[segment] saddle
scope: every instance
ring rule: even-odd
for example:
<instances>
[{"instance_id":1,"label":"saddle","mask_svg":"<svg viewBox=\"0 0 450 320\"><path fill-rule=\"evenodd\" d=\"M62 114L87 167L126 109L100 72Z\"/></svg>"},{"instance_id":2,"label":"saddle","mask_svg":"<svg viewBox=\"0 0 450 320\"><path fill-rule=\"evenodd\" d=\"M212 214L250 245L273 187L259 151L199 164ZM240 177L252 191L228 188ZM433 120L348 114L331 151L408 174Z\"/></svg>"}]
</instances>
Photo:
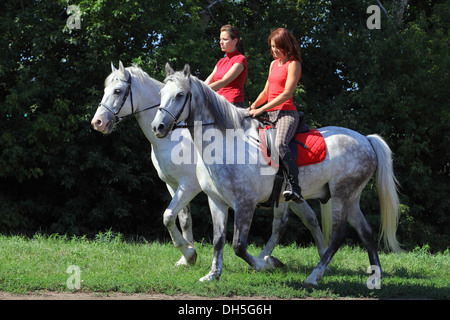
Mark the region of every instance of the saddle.
<instances>
[{"instance_id":1,"label":"saddle","mask_svg":"<svg viewBox=\"0 0 450 320\"><path fill-rule=\"evenodd\" d=\"M305 114L299 111L300 120L294 137L290 142L289 147L298 167L320 163L326 158L327 152L325 141L322 135L318 130L310 128L305 122ZM260 121L259 133L260 135L260 148L264 158L271 167L279 169L275 177L272 193L268 201L258 205L262 208L272 209L274 206L278 207L279 203L279 197L284 181L284 172L281 167L279 156L276 160L270 157L275 149L275 137L273 129L276 125L263 117Z\"/></svg>"}]
</instances>

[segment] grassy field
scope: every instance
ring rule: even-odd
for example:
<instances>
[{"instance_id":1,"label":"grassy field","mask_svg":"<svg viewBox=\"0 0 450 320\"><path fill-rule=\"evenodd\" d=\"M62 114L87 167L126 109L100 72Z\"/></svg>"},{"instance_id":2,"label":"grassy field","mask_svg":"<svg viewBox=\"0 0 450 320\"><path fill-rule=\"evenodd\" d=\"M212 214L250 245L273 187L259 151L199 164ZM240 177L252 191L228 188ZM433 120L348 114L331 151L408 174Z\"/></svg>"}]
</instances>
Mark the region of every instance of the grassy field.
<instances>
[{"instance_id":1,"label":"grassy field","mask_svg":"<svg viewBox=\"0 0 450 320\"><path fill-rule=\"evenodd\" d=\"M75 269L68 270L69 266L76 266L80 272L80 286L82 292L163 293L171 295L178 294L187 294L211 297L243 295L242 296L290 298L340 298L344 297L393 298L450 299L450 253L448 249L441 253L431 254L426 246L406 253L394 254L381 253L380 258L384 273L380 289L369 290L365 284L369 276L366 272L369 264L366 252L362 249L346 246L339 250L318 288L308 291L302 287L302 283L318 262L318 255L315 247L299 247L295 245L277 247L273 255L285 263L285 267L271 272L256 272L249 269L246 263L235 255L230 245L226 246L224 254L224 269L220 281L203 284L197 280L207 273L211 265L213 250L212 245L205 243L196 243L198 258L196 265L189 267L175 267L175 263L180 257L180 252L169 243L140 243L123 241L121 236L110 232L97 234L96 239L76 238L68 238L64 236L43 236L37 235L32 238L0 236L0 292L22 294L47 291L74 291L68 287L68 282L74 284ZM250 246L249 251L258 256L261 248Z\"/></svg>"}]
</instances>

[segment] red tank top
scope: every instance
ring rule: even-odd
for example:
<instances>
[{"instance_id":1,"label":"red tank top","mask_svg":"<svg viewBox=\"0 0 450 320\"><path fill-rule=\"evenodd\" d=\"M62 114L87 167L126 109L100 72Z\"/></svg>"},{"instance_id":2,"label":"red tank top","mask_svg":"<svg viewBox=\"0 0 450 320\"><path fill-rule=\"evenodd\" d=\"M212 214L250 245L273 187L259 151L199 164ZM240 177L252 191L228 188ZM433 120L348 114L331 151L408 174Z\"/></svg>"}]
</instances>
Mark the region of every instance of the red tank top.
<instances>
[{"instance_id":1,"label":"red tank top","mask_svg":"<svg viewBox=\"0 0 450 320\"><path fill-rule=\"evenodd\" d=\"M235 63L240 63L244 65L244 69L239 76L226 86L222 88L217 91L218 94L224 96L229 102L234 103L239 103L244 102L244 87L247 75L247 61L246 57L236 50L235 52L227 53L225 57L219 60L215 74L213 78L213 82L215 82L222 79Z\"/></svg>"},{"instance_id":2,"label":"red tank top","mask_svg":"<svg viewBox=\"0 0 450 320\"><path fill-rule=\"evenodd\" d=\"M269 86L269 91L268 102L270 102L284 92L286 82L288 74L288 68L291 60L280 66L279 65L280 59L276 59L272 66L270 74L268 78ZM296 108L293 102L292 96L290 99L279 105L267 111L285 110L290 111L295 111Z\"/></svg>"}]
</instances>

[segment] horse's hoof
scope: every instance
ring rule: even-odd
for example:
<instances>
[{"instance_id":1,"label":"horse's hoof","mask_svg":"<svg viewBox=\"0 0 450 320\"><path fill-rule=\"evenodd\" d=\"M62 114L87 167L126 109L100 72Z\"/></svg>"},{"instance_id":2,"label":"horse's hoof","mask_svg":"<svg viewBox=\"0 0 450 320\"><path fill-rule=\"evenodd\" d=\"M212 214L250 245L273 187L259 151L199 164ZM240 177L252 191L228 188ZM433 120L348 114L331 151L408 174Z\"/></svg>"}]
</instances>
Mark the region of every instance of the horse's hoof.
<instances>
[{"instance_id":1,"label":"horse's hoof","mask_svg":"<svg viewBox=\"0 0 450 320\"><path fill-rule=\"evenodd\" d=\"M280 268L284 267L284 263L283 263L278 259L272 256L265 256L264 259L264 261L270 265L272 269Z\"/></svg>"},{"instance_id":2,"label":"horse's hoof","mask_svg":"<svg viewBox=\"0 0 450 320\"><path fill-rule=\"evenodd\" d=\"M199 279L200 282L210 282L216 280L218 281L220 277L219 275L216 275L212 273L210 273L205 276Z\"/></svg>"},{"instance_id":3,"label":"horse's hoof","mask_svg":"<svg viewBox=\"0 0 450 320\"><path fill-rule=\"evenodd\" d=\"M192 266L193 265L195 265L197 258L197 254L195 250L194 250L193 254L187 259L187 263Z\"/></svg>"},{"instance_id":4,"label":"horse's hoof","mask_svg":"<svg viewBox=\"0 0 450 320\"><path fill-rule=\"evenodd\" d=\"M175 264L175 266L187 266L188 264L188 263L185 257L183 255Z\"/></svg>"},{"instance_id":5,"label":"horse's hoof","mask_svg":"<svg viewBox=\"0 0 450 320\"><path fill-rule=\"evenodd\" d=\"M197 259L197 254L195 250L194 251L190 257L188 258L187 258L184 256L181 257L180 260L175 263L175 266L186 266L190 265L191 266L195 264Z\"/></svg>"},{"instance_id":6,"label":"horse's hoof","mask_svg":"<svg viewBox=\"0 0 450 320\"><path fill-rule=\"evenodd\" d=\"M307 282L305 281L302 286L304 286L302 287L308 290L314 289L318 287L318 284L317 283Z\"/></svg>"}]
</instances>

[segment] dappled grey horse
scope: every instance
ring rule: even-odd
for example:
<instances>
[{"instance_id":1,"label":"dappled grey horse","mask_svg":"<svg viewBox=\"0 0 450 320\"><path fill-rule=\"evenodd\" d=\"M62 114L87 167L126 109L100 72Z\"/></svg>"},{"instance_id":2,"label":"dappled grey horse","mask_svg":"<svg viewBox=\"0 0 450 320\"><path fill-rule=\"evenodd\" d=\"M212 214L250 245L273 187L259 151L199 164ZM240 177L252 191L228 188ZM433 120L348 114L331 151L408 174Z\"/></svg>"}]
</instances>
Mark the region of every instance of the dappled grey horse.
<instances>
[{"instance_id":1,"label":"dappled grey horse","mask_svg":"<svg viewBox=\"0 0 450 320\"><path fill-rule=\"evenodd\" d=\"M191 136L187 128L179 128L173 136L169 135L163 139L156 138L150 125L154 118L160 103L160 90L163 84L151 78L141 69L137 67L125 68L120 61L118 70L111 64L112 72L105 81L104 95L91 122L95 130L107 134L111 133L119 121L129 115L134 115L142 130L152 146L151 158L161 180L165 182L172 197L171 201L164 213L164 224L167 228L175 246L181 250L183 256L176 264L193 264L196 260L196 252L194 246L192 231L192 222L188 204L201 190L196 173L196 165L195 161L178 164L173 157L180 152L193 158L196 150L192 143ZM272 234L266 246L259 256L263 257L269 257L277 244L286 226L288 219L289 209L286 204L281 204L279 208L275 208L273 223ZM315 215L311 208L306 203L296 212L311 232L321 256L326 250L325 243ZM216 213L216 205L209 200L213 221L223 212ZM178 229L175 222L177 216L179 217L182 234ZM270 258L275 267L276 259Z\"/></svg>"},{"instance_id":2,"label":"dappled grey horse","mask_svg":"<svg viewBox=\"0 0 450 320\"><path fill-rule=\"evenodd\" d=\"M167 78L161 92L161 105L152 124L155 135L163 139L177 123L184 121L188 124L195 144L203 161L199 161L197 173L201 188L210 197L211 202L218 212L222 212L221 219L214 221L214 230L216 256L220 256L225 239L224 226L228 206L235 210L233 246L235 253L256 270L264 270L270 267L270 261L250 255L247 251L247 240L255 207L269 197L277 169L271 167L264 161L257 161L261 152L255 142L258 138L258 120L249 117L247 110L237 108L218 95L200 80L190 74L190 68L187 64L183 71L175 72L166 64ZM381 233L387 246L394 250L400 250L396 235L399 213L399 204L396 181L393 173L391 151L379 135L364 136L354 131L339 127L326 127L318 129L325 139L327 148L327 156L323 162L299 168L299 182L305 199L317 198L325 202L331 198L332 218L332 227L328 248L318 264L305 281L305 286L317 286L333 256L344 240L347 221L355 228L368 251L370 264L381 269L376 243L370 226L361 212L359 203L362 190L376 170L381 217ZM238 165L229 161L242 153L246 154L247 163ZM217 279L219 270L212 269L207 279ZM214 141L215 145L214 154L211 150L211 146L203 141ZM236 149L235 140L242 142ZM291 202L291 208L295 208L298 204Z\"/></svg>"}]
</instances>

